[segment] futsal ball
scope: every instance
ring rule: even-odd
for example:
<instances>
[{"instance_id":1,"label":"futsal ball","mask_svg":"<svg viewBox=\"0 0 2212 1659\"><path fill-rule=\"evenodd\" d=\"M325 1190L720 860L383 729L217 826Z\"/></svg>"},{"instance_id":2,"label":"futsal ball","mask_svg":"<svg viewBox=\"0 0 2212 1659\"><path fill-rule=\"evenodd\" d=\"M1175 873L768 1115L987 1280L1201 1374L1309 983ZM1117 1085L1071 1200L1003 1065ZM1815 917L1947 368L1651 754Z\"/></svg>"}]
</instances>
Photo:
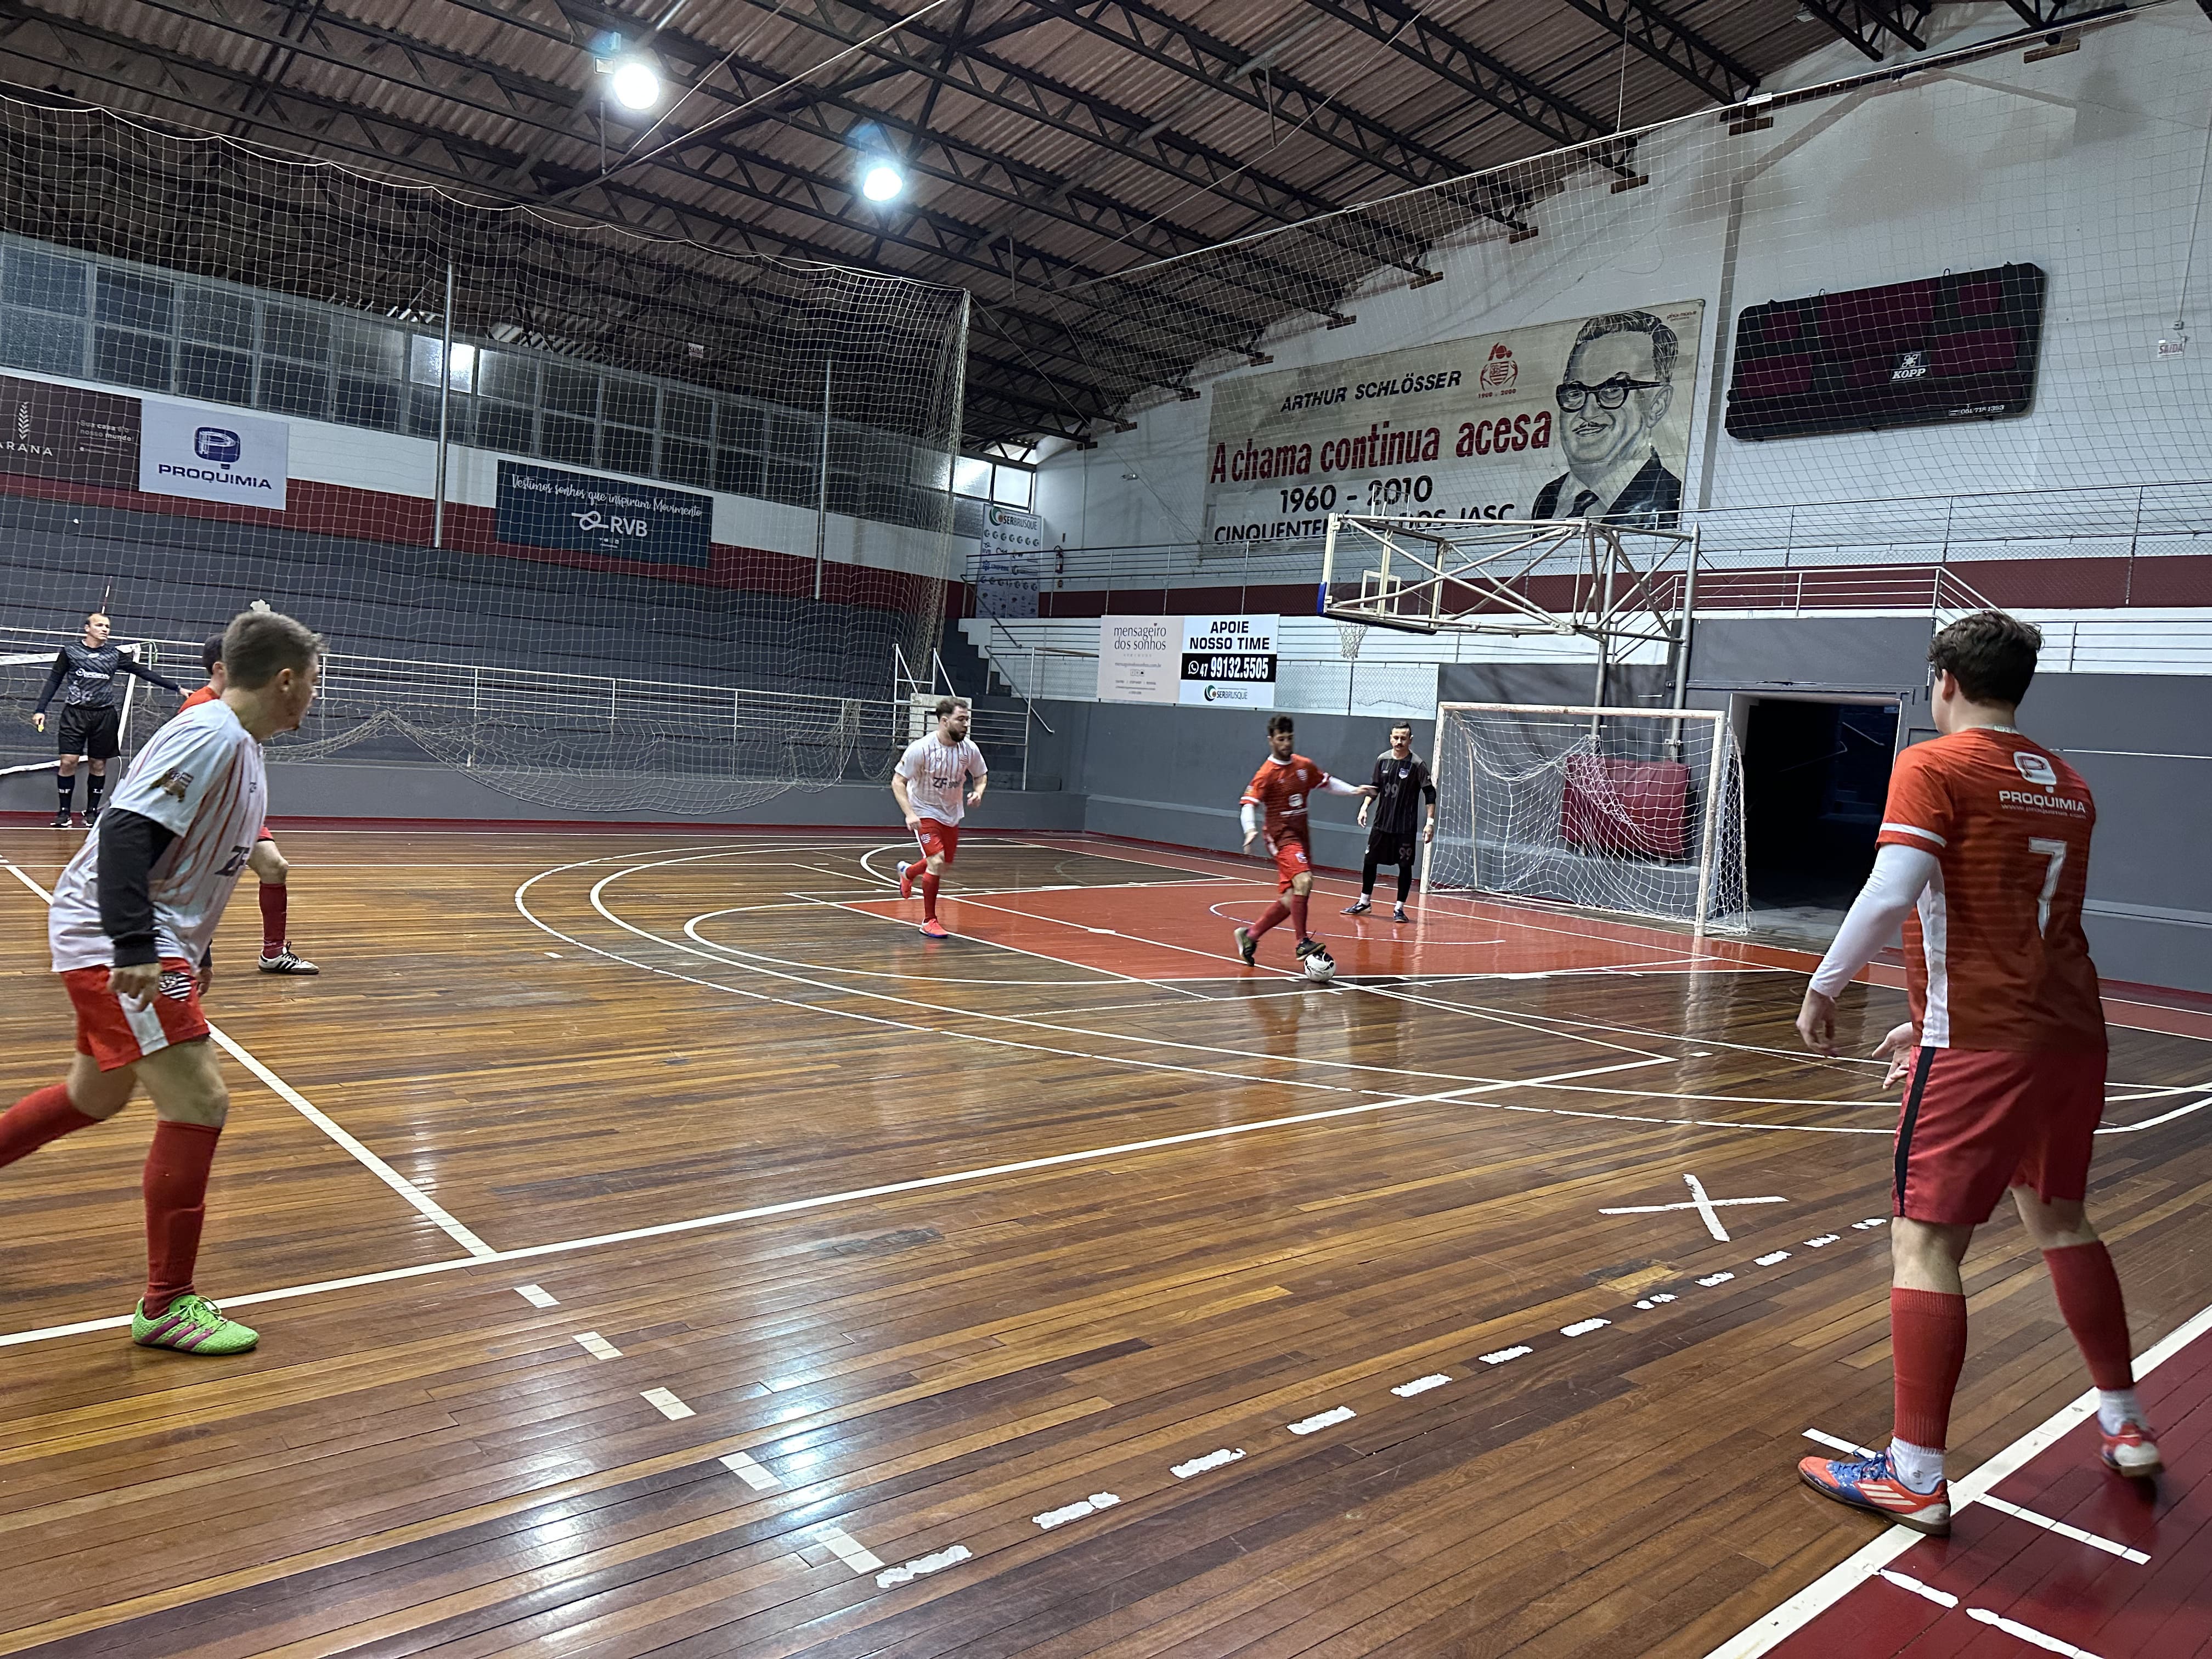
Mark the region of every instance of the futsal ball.
<instances>
[{"instance_id":1,"label":"futsal ball","mask_svg":"<svg viewBox=\"0 0 2212 1659\"><path fill-rule=\"evenodd\" d=\"M1334 978L1336 965L1331 957L1324 951L1316 951L1305 957L1304 964L1304 974L1310 981L1319 984L1328 983Z\"/></svg>"}]
</instances>

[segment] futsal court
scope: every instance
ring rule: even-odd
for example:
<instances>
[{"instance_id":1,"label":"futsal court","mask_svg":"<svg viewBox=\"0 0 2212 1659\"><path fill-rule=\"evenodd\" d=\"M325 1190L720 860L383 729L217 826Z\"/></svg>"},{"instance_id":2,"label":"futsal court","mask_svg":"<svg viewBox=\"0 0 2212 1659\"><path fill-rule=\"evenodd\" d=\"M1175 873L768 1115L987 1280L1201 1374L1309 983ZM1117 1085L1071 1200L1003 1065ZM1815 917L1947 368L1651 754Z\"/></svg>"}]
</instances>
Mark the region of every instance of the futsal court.
<instances>
[{"instance_id":1,"label":"futsal court","mask_svg":"<svg viewBox=\"0 0 2212 1659\"><path fill-rule=\"evenodd\" d=\"M1405 926L1337 915L1357 884L1325 872L1315 906L1339 979L1308 984L1278 936L1247 970L1229 935L1273 890L1259 861L1099 838L975 835L945 890L951 941L923 940L890 882L901 844L885 835L277 827L344 972L273 981L250 974L251 923L226 921L210 1005L236 1082L199 1280L264 1333L255 1353L217 1364L131 1347L114 1316L137 1271L143 1106L9 1173L6 1650L70 1653L1849 1653L1877 1626L1905 1652L2127 1654L2194 1654L2212 1639L2212 1263L2196 1237L2212 1175L2212 1013L2181 997L2117 995L2097 1210L2120 1262L2168 1474L2153 1490L2110 1480L2084 1449L2079 1358L2018 1226L1994 1224L1968 1261L1973 1342L1954 1429L1954 1489L1973 1494L1943 1544L1844 1514L1796 1484L1796 1455L1887 1433L1887 1223L1895 1105L1874 1061L1808 1058L1791 1031L1807 957L1544 907L1442 899ZM40 1083L67 1037L67 1006L44 962L41 898L74 835L7 830L4 1091ZM1846 1054L1865 1054L1902 1000L1881 985L1846 998Z\"/></svg>"}]
</instances>

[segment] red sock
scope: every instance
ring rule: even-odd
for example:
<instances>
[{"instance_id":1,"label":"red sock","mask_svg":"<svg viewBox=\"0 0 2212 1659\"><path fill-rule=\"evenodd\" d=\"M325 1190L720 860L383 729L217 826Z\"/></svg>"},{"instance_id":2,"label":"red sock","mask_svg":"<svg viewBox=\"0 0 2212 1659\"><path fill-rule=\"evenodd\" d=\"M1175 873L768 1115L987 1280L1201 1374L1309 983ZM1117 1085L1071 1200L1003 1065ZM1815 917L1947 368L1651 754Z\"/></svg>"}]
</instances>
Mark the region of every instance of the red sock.
<instances>
[{"instance_id":1,"label":"red sock","mask_svg":"<svg viewBox=\"0 0 2212 1659\"><path fill-rule=\"evenodd\" d=\"M1941 1450L1946 1447L1949 1412L1965 1356L1968 1323L1964 1296L1895 1287L1891 1291L1891 1319L1893 1352L1895 1437L1917 1446Z\"/></svg>"},{"instance_id":2,"label":"red sock","mask_svg":"<svg viewBox=\"0 0 2212 1659\"><path fill-rule=\"evenodd\" d=\"M1291 913L1279 899L1248 930L1251 937L1256 939L1287 918Z\"/></svg>"},{"instance_id":3,"label":"red sock","mask_svg":"<svg viewBox=\"0 0 2212 1659\"><path fill-rule=\"evenodd\" d=\"M15 1162L56 1139L101 1121L80 1113L70 1104L65 1085L55 1085L27 1095L0 1115L0 1167Z\"/></svg>"},{"instance_id":4,"label":"red sock","mask_svg":"<svg viewBox=\"0 0 2212 1659\"><path fill-rule=\"evenodd\" d=\"M2063 1317L2087 1362L2096 1388L2120 1391L2134 1387L2130 1340L2120 1284L2106 1245L2100 1240L2087 1243L2043 1251Z\"/></svg>"},{"instance_id":5,"label":"red sock","mask_svg":"<svg viewBox=\"0 0 2212 1659\"><path fill-rule=\"evenodd\" d=\"M149 1245L149 1275L143 1310L149 1317L166 1312L172 1300L192 1291L194 1269L204 1217L204 1196L220 1130L213 1127L163 1120L157 1124L142 1178Z\"/></svg>"},{"instance_id":6,"label":"red sock","mask_svg":"<svg viewBox=\"0 0 2212 1659\"><path fill-rule=\"evenodd\" d=\"M263 925L262 956L273 958L283 951L288 937L288 888L284 884L262 883L258 890Z\"/></svg>"},{"instance_id":7,"label":"red sock","mask_svg":"<svg viewBox=\"0 0 2212 1659\"><path fill-rule=\"evenodd\" d=\"M938 875L926 873L921 876L920 883L924 899L925 920L935 920L937 915L937 903L941 879Z\"/></svg>"},{"instance_id":8,"label":"red sock","mask_svg":"<svg viewBox=\"0 0 2212 1659\"><path fill-rule=\"evenodd\" d=\"M1309 895L1293 893L1287 901L1290 915L1294 926L1297 939L1303 942L1309 938L1308 925Z\"/></svg>"}]
</instances>

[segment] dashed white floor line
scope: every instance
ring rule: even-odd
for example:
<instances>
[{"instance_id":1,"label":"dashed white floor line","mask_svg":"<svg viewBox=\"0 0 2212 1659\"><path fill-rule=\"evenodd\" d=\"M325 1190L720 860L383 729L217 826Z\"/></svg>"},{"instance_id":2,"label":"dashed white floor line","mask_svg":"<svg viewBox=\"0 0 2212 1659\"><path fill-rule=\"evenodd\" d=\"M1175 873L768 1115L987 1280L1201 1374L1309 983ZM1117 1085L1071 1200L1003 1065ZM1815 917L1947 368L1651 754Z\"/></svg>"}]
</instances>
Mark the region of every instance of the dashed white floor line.
<instances>
[{"instance_id":1,"label":"dashed white floor line","mask_svg":"<svg viewBox=\"0 0 2212 1659\"><path fill-rule=\"evenodd\" d=\"M1820 1249L1839 1241L1840 1235L1830 1233L1821 1235L1804 1241L1806 1247L1812 1249Z\"/></svg>"},{"instance_id":2,"label":"dashed white floor line","mask_svg":"<svg viewBox=\"0 0 2212 1659\"><path fill-rule=\"evenodd\" d=\"M736 1474L755 1491L765 1491L777 1488L781 1483L775 1475L756 1460L741 1451L723 1455L718 1461L730 1472Z\"/></svg>"},{"instance_id":3,"label":"dashed white floor line","mask_svg":"<svg viewBox=\"0 0 2212 1659\"><path fill-rule=\"evenodd\" d=\"M1170 1472L1177 1480L1187 1480L1242 1459L1246 1455L1244 1449L1224 1448L1188 1462L1172 1466Z\"/></svg>"},{"instance_id":4,"label":"dashed white floor line","mask_svg":"<svg viewBox=\"0 0 2212 1659\"><path fill-rule=\"evenodd\" d=\"M1789 1250L1777 1250L1754 1258L1756 1265L1763 1267L1772 1266L1789 1259L1791 1254Z\"/></svg>"},{"instance_id":5,"label":"dashed white floor line","mask_svg":"<svg viewBox=\"0 0 2212 1659\"><path fill-rule=\"evenodd\" d=\"M695 1411L667 1388L656 1387L641 1392L641 1397L670 1420L678 1420L696 1415Z\"/></svg>"},{"instance_id":6,"label":"dashed white floor line","mask_svg":"<svg viewBox=\"0 0 2212 1659\"><path fill-rule=\"evenodd\" d=\"M1294 1435L1305 1436L1352 1419L1357 1414L1351 1407L1340 1406L1312 1415L1287 1425L1288 1431Z\"/></svg>"},{"instance_id":7,"label":"dashed white floor line","mask_svg":"<svg viewBox=\"0 0 2212 1659\"><path fill-rule=\"evenodd\" d=\"M840 1528L833 1525L826 1525L820 1529L819 1540L836 1554L855 1574L876 1573L884 1567L884 1562Z\"/></svg>"},{"instance_id":8,"label":"dashed white floor line","mask_svg":"<svg viewBox=\"0 0 2212 1659\"><path fill-rule=\"evenodd\" d=\"M1481 1363L1494 1366L1504 1364L1533 1352L1533 1348L1525 1345L1520 1345L1477 1356Z\"/></svg>"},{"instance_id":9,"label":"dashed white floor line","mask_svg":"<svg viewBox=\"0 0 2212 1659\"><path fill-rule=\"evenodd\" d=\"M1393 1387L1389 1392L1401 1398L1408 1398L1448 1384L1453 1380L1449 1374L1435 1373Z\"/></svg>"},{"instance_id":10,"label":"dashed white floor line","mask_svg":"<svg viewBox=\"0 0 2212 1659\"><path fill-rule=\"evenodd\" d=\"M1955 1608L1960 1602L1957 1596L1934 1588L1908 1575L1888 1569L1882 1569L1878 1576L1895 1586L1947 1608Z\"/></svg>"},{"instance_id":11,"label":"dashed white floor line","mask_svg":"<svg viewBox=\"0 0 2212 1659\"><path fill-rule=\"evenodd\" d=\"M2031 1645L2069 1659L2100 1659L2099 1656L2072 1644L1984 1608L1972 1607L1966 1610L1968 1617Z\"/></svg>"},{"instance_id":12,"label":"dashed white floor line","mask_svg":"<svg viewBox=\"0 0 2212 1659\"><path fill-rule=\"evenodd\" d=\"M966 1546L956 1544L940 1552L916 1559L878 1573L876 1582L879 1588L893 1588L912 1581L915 1578L941 1571L973 1558Z\"/></svg>"},{"instance_id":13,"label":"dashed white floor line","mask_svg":"<svg viewBox=\"0 0 2212 1659\"><path fill-rule=\"evenodd\" d=\"M517 1293L535 1308L543 1309L558 1305L556 1298L536 1284L526 1284L514 1287Z\"/></svg>"},{"instance_id":14,"label":"dashed white floor line","mask_svg":"<svg viewBox=\"0 0 2212 1659\"><path fill-rule=\"evenodd\" d=\"M621 1351L594 1330L574 1334L572 1340L596 1358L602 1360L609 1360L622 1358Z\"/></svg>"},{"instance_id":15,"label":"dashed white floor line","mask_svg":"<svg viewBox=\"0 0 2212 1659\"><path fill-rule=\"evenodd\" d=\"M2152 1559L2148 1554L1984 1492L1979 1503L2057 1535L2139 1565L2146 1565Z\"/></svg>"},{"instance_id":16,"label":"dashed white floor line","mask_svg":"<svg viewBox=\"0 0 2212 1659\"><path fill-rule=\"evenodd\" d=\"M1036 1525L1047 1531L1085 1517L1121 1503L1119 1496L1110 1492L1098 1492L1058 1509L1041 1513L1032 1518Z\"/></svg>"},{"instance_id":17,"label":"dashed white floor line","mask_svg":"<svg viewBox=\"0 0 2212 1659\"><path fill-rule=\"evenodd\" d=\"M1594 1317L1581 1321L1560 1328L1560 1335L1570 1338L1576 1338L1595 1332L1610 1325L1611 1322L1604 1318Z\"/></svg>"}]
</instances>

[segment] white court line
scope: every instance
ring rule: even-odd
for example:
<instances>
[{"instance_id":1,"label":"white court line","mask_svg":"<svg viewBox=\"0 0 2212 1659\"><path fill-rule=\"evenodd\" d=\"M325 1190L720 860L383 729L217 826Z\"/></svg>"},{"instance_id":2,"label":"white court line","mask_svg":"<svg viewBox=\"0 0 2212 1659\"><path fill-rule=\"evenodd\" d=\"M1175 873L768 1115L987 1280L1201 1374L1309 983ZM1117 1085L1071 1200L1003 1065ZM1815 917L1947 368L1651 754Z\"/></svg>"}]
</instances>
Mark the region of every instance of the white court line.
<instances>
[{"instance_id":1,"label":"white court line","mask_svg":"<svg viewBox=\"0 0 2212 1659\"><path fill-rule=\"evenodd\" d=\"M1814 1429L1803 1430L1803 1437L1838 1451L1864 1460L1869 1460L1880 1455L1873 1449Z\"/></svg>"},{"instance_id":2,"label":"white court line","mask_svg":"<svg viewBox=\"0 0 2212 1659\"><path fill-rule=\"evenodd\" d=\"M662 866L634 864L613 871L592 885L588 895L593 911L616 927L672 951L767 978L781 980L830 993L967 1019L1092 1038L1104 1043L1169 1048L1275 1064L1426 1079L1451 1078L1452 1074L1263 1050L1255 1051L1133 1033L1069 1027L1041 1018L947 1008L944 1005L765 966L782 959L732 946L688 945L629 921L609 908L605 890L617 880ZM519 911L541 930L576 947L651 973L803 1012L895 1030L956 1037L1106 1063L1143 1066L1153 1064L1128 1058L1002 1039L781 998L637 961L562 931L534 915L523 896L542 879L604 863L596 858L549 868L519 886L514 897ZM1893 1126L1877 1127L1654 1118L1561 1109L1520 1109L1617 1121L1796 1133L1893 1135ZM1632 1092L1646 1098L1711 1101L1730 1104L1894 1109L1893 1100L1858 1101L1737 1096L1672 1091L1622 1091L1568 1085L1555 1085L1570 1092L1616 1095ZM1212 1074L1288 1086L1328 1086L1216 1072ZM1188 1071L1195 1068L1160 1066L1158 1069Z\"/></svg>"},{"instance_id":3,"label":"white court line","mask_svg":"<svg viewBox=\"0 0 2212 1659\"><path fill-rule=\"evenodd\" d=\"M488 1244L323 1112L222 1030L210 1023L210 1039L374 1176L477 1260L490 1259L495 1253ZM51 905L52 895L12 861L0 860L46 904Z\"/></svg>"},{"instance_id":4,"label":"white court line","mask_svg":"<svg viewBox=\"0 0 2212 1659\"><path fill-rule=\"evenodd\" d=\"M2152 1559L2148 1554L1985 1492L1978 1500L1982 1504L2061 1536L2139 1565L2146 1565Z\"/></svg>"},{"instance_id":5,"label":"white court line","mask_svg":"<svg viewBox=\"0 0 2212 1659\"><path fill-rule=\"evenodd\" d=\"M821 1528L819 1538L855 1574L872 1573L883 1570L884 1565L882 1561L839 1528L829 1524Z\"/></svg>"},{"instance_id":6,"label":"white court line","mask_svg":"<svg viewBox=\"0 0 2212 1659\"><path fill-rule=\"evenodd\" d=\"M663 1386L641 1391L641 1397L670 1420L678 1420L696 1415L696 1412L671 1390Z\"/></svg>"},{"instance_id":7,"label":"white court line","mask_svg":"<svg viewBox=\"0 0 2212 1659\"><path fill-rule=\"evenodd\" d=\"M1968 1618L1997 1629L2031 1645L2060 1656L2064 1659L2100 1659L2099 1656L2069 1643L1984 1608L1972 1607L1966 1610Z\"/></svg>"},{"instance_id":8,"label":"white court line","mask_svg":"<svg viewBox=\"0 0 2212 1659\"><path fill-rule=\"evenodd\" d=\"M1842 1563L1711 1651L1705 1659L1758 1659L1807 1625L1918 1542L1923 1534L1894 1524ZM2016 1472L2096 1412L2097 1395L2091 1389L1969 1474L1951 1484L1954 1513L1986 1497L1993 1486ZM2137 1382L2212 1329L2212 1307L2208 1305L2136 1359Z\"/></svg>"},{"instance_id":9,"label":"white court line","mask_svg":"<svg viewBox=\"0 0 2212 1659\"><path fill-rule=\"evenodd\" d=\"M1956 1607L1960 1602L1957 1596L1928 1585L1911 1577L1887 1569L1881 1569L1879 1576L1897 1587L1920 1596L1948 1609Z\"/></svg>"},{"instance_id":10,"label":"white court line","mask_svg":"<svg viewBox=\"0 0 2212 1659\"><path fill-rule=\"evenodd\" d=\"M1488 1081L1435 1094L1396 1096L1241 1124L1224 1125L1152 1139L901 1181L580 1238L499 1251L483 1258L456 1258L222 1298L225 1306L247 1306L435 1274L482 1265L538 1259L710 1229L869 1200L1283 1127L1335 1120L1408 1105L1459 1101L1468 1095L1540 1085L1551 1079ZM129 1326L129 1315L0 1335L0 1348ZM1637 1061L1561 1074L1572 1077L1634 1069L1656 1062Z\"/></svg>"}]
</instances>

